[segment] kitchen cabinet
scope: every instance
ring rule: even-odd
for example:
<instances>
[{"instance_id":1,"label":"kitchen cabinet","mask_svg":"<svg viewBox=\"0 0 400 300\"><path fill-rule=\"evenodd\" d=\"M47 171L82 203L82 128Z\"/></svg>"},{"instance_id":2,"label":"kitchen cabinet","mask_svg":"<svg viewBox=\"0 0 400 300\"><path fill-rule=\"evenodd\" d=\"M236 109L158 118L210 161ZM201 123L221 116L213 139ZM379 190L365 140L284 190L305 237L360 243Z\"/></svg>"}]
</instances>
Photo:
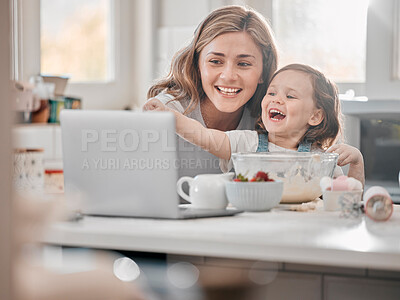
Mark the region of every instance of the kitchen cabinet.
<instances>
[{"instance_id":1,"label":"kitchen cabinet","mask_svg":"<svg viewBox=\"0 0 400 300\"><path fill-rule=\"evenodd\" d=\"M272 282L257 290L258 296L253 298L260 299L300 299L317 300L321 299L321 288L322 276L315 274L306 274L283 272L279 272L276 277Z\"/></svg>"},{"instance_id":2,"label":"kitchen cabinet","mask_svg":"<svg viewBox=\"0 0 400 300\"><path fill-rule=\"evenodd\" d=\"M323 300L334 300L338 299L345 300L373 300L377 299L394 300L398 300L400 296L400 281L396 280L359 278L349 277L325 276L323 285L324 295Z\"/></svg>"},{"instance_id":3,"label":"kitchen cabinet","mask_svg":"<svg viewBox=\"0 0 400 300\"><path fill-rule=\"evenodd\" d=\"M313 265L290 263L256 262L249 260L236 260L232 259L203 257L202 258L178 255L168 255L168 263L186 262L195 265L201 272L200 279L209 277L213 273L218 266L219 278L225 278L225 282L215 282L211 283L206 280L203 284L222 287L227 285L226 278L231 278L231 285L242 285L247 286L247 296L253 299L317 299L326 300L347 299L352 300L399 299L400 293L400 272L394 271L371 270L363 268L353 268L333 266ZM259 276L257 283L251 282L250 277ZM241 282L237 280L239 273L243 273ZM255 263L258 268L253 276L249 275L255 271Z\"/></svg>"}]
</instances>

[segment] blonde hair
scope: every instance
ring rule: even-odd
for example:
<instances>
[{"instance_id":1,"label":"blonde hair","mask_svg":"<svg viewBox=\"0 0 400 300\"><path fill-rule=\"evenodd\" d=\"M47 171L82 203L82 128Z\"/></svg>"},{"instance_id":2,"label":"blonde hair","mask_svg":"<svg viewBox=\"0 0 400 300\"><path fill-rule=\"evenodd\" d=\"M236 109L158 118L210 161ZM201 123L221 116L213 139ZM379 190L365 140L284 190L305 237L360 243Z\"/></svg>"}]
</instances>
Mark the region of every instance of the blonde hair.
<instances>
[{"instance_id":1,"label":"blonde hair","mask_svg":"<svg viewBox=\"0 0 400 300\"><path fill-rule=\"evenodd\" d=\"M277 68L277 51L272 31L268 23L262 15L250 8L233 5L223 7L212 11L199 25L195 31L194 36L190 44L186 47L177 52L172 60L171 67L168 76L160 80L149 89L147 97L151 98L164 91L174 96L176 100L181 101L185 99L190 99L189 104L185 111L186 114L192 111L201 101L206 96L202 86L201 77L198 65L198 61L200 54L204 47L217 37L225 33L234 32L247 32L258 46L262 53L263 61L262 84L258 84L257 88L254 94L246 104L250 110L253 117L259 117L261 109L261 102L272 76Z\"/></svg>"},{"instance_id":2,"label":"blonde hair","mask_svg":"<svg viewBox=\"0 0 400 300\"><path fill-rule=\"evenodd\" d=\"M305 141L311 142L321 149L326 149L334 144L342 130L342 116L337 86L331 81L321 72L307 65L299 64L290 64L278 70L273 76L271 80L278 74L284 71L291 70L302 72L309 76L311 80L313 91L313 99L317 109L321 109L323 116L321 123L315 126L310 126L306 132L300 140L300 142ZM259 132L265 132L266 130L260 116L256 123L256 130Z\"/></svg>"}]
</instances>

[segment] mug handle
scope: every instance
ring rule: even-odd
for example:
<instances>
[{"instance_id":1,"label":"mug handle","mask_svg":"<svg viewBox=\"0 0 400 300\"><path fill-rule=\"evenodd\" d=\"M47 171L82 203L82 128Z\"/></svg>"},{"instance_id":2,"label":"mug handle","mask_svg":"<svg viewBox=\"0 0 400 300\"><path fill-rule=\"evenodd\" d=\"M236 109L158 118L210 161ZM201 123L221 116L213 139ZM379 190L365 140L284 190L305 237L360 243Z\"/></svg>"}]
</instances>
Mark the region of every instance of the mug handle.
<instances>
[{"instance_id":1,"label":"mug handle","mask_svg":"<svg viewBox=\"0 0 400 300\"><path fill-rule=\"evenodd\" d=\"M190 188L191 182L192 184L193 179L192 177L184 176L177 181L177 193L184 199L189 202L191 202L190 200L190 196L184 192L182 188L182 185L184 182L188 182Z\"/></svg>"}]
</instances>

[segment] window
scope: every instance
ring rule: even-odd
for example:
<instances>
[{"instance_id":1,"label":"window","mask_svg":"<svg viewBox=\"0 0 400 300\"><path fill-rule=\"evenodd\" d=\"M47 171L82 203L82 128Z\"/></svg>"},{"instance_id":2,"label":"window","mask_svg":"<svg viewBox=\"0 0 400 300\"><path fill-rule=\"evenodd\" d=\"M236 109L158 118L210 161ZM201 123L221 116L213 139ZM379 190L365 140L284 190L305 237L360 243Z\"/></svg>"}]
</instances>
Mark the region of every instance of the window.
<instances>
[{"instance_id":1,"label":"window","mask_svg":"<svg viewBox=\"0 0 400 300\"><path fill-rule=\"evenodd\" d=\"M394 4L394 9L395 15L394 13L393 28L393 61L392 74L392 78L396 80L400 80L400 4L397 0Z\"/></svg>"},{"instance_id":2,"label":"window","mask_svg":"<svg viewBox=\"0 0 400 300\"><path fill-rule=\"evenodd\" d=\"M309 64L320 69L334 81L339 82L363 83L366 79L366 46L368 0L295 0L289 1L273 0L273 13L272 17L274 29L281 52L280 66L295 62Z\"/></svg>"},{"instance_id":3,"label":"window","mask_svg":"<svg viewBox=\"0 0 400 300\"><path fill-rule=\"evenodd\" d=\"M71 81L78 82L101 82L113 80L112 59L113 45L111 36L111 20L112 0L41 0L40 15L40 27L41 39L40 43L41 51L41 74L69 75Z\"/></svg>"}]
</instances>

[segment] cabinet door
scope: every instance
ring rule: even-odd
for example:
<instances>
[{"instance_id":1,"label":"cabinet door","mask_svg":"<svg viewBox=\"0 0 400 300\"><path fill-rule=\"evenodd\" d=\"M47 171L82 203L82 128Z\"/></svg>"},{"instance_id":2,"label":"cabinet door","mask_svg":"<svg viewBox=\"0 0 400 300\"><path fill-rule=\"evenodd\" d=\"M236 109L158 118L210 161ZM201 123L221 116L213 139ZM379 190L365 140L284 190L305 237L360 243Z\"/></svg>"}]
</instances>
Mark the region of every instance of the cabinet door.
<instances>
[{"instance_id":1,"label":"cabinet door","mask_svg":"<svg viewBox=\"0 0 400 300\"><path fill-rule=\"evenodd\" d=\"M286 272L279 272L275 280L268 284L265 288L264 298L255 298L258 299L274 299L278 300L285 299L298 299L317 300L321 299L321 286L322 284L321 275L317 274L306 274Z\"/></svg>"},{"instance_id":2,"label":"cabinet door","mask_svg":"<svg viewBox=\"0 0 400 300\"><path fill-rule=\"evenodd\" d=\"M326 276L324 279L324 300L334 300L338 299L345 300L374 300L379 299L392 300L396 300L400 299L400 280L387 280L344 277Z\"/></svg>"}]
</instances>

